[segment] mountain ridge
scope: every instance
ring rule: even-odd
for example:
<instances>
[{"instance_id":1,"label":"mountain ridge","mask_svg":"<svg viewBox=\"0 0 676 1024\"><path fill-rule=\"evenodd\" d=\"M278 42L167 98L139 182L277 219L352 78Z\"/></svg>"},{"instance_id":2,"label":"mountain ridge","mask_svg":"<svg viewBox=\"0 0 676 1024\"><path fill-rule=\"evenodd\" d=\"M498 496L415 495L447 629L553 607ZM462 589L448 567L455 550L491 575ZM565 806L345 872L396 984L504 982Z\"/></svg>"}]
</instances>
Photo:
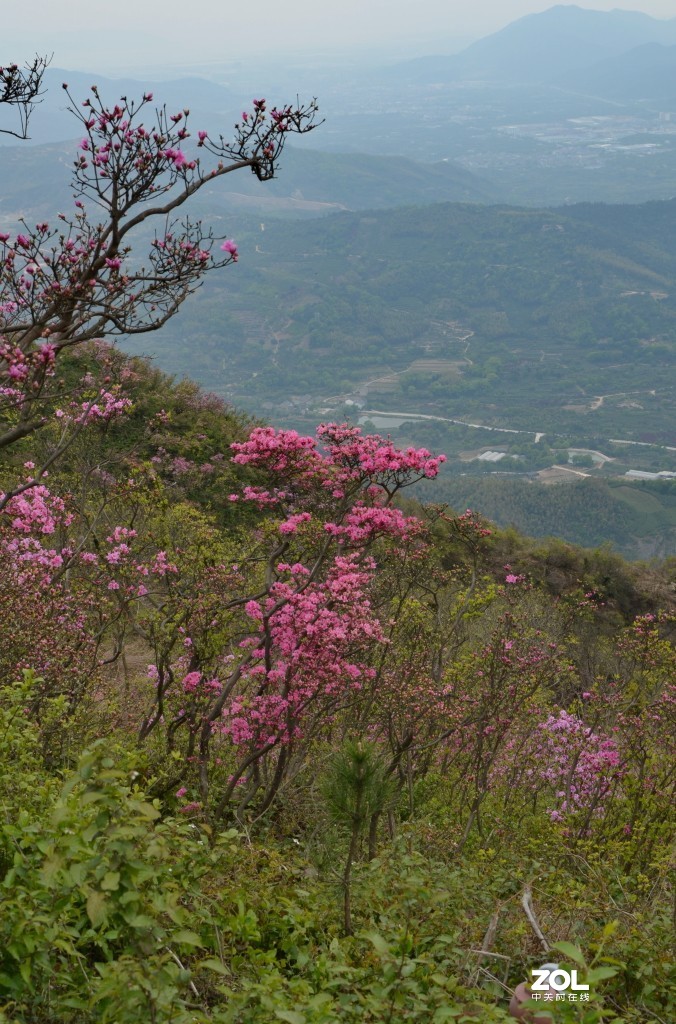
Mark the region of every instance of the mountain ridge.
<instances>
[{"instance_id":1,"label":"mountain ridge","mask_svg":"<svg viewBox=\"0 0 676 1024\"><path fill-rule=\"evenodd\" d=\"M656 42L646 42L620 54L605 59L580 70L574 75L567 73L558 80L557 84L575 91L592 94L614 100L659 102L665 106L676 104L676 42L668 45Z\"/></svg>"},{"instance_id":2,"label":"mountain ridge","mask_svg":"<svg viewBox=\"0 0 676 1024\"><path fill-rule=\"evenodd\" d=\"M525 15L496 32L479 39L458 54L446 58L435 56L423 57L397 65L399 72L419 81L429 78L431 72L441 80L454 81L469 77L502 81L525 81L550 82L565 74L569 74L609 58L616 57L638 45L649 42L676 44L676 18L664 20L657 19L638 11L615 10L608 12L591 10L573 5L557 5L543 12Z\"/></svg>"}]
</instances>

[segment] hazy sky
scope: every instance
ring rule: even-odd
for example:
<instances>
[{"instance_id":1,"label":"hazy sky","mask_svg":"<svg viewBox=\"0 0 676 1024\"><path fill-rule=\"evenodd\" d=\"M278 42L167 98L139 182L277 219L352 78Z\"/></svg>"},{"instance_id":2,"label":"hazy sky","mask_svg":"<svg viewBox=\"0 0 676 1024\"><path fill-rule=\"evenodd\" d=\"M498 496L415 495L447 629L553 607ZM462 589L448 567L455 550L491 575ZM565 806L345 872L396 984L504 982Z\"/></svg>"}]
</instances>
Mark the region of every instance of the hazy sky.
<instances>
[{"instance_id":1,"label":"hazy sky","mask_svg":"<svg viewBox=\"0 0 676 1024\"><path fill-rule=\"evenodd\" d=\"M357 43L384 46L410 41L412 50L428 52L447 50L451 37L483 36L524 15L547 9L554 4L545 0L252 0L70 0L33 0L28 4L13 1L3 5L0 62L39 52L53 52L55 66L92 70L207 61L228 61L241 56L249 59L255 54L319 48L346 47ZM637 10L658 18L676 18L676 0L578 0L578 6L602 10L617 8Z\"/></svg>"}]
</instances>

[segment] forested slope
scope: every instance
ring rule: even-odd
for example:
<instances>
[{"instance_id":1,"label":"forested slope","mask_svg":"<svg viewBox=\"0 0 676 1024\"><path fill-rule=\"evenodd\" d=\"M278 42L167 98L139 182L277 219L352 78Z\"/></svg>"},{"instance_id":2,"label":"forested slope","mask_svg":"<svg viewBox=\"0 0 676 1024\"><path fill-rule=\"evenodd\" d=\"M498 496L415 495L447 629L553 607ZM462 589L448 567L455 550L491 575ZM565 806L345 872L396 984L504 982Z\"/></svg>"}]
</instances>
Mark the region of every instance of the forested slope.
<instances>
[{"instance_id":1,"label":"forested slope","mask_svg":"<svg viewBox=\"0 0 676 1024\"><path fill-rule=\"evenodd\" d=\"M292 394L307 393L319 402L340 391L348 393L375 376L408 369L417 359L434 358L448 365L397 380L378 407L424 411L532 431L583 431L599 435L672 440L675 298L672 287L676 258L673 239L676 202L632 207L589 206L547 211L455 205L334 216L312 223L265 224L265 230L240 240L248 260L224 286L211 282L178 324L152 343L162 363L176 371L187 367L243 402L280 401ZM603 403L583 417L570 406L590 406L596 396L630 391L644 395L639 407Z\"/></svg>"}]
</instances>

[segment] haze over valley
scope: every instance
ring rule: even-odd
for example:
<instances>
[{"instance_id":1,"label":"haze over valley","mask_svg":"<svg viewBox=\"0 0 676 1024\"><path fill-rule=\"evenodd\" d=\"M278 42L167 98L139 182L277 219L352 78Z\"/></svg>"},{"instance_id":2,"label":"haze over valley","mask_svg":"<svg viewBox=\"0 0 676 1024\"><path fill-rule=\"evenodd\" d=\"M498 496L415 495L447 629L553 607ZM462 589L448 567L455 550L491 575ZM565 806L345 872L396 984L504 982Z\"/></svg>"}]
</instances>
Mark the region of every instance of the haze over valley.
<instances>
[{"instance_id":1,"label":"haze over valley","mask_svg":"<svg viewBox=\"0 0 676 1024\"><path fill-rule=\"evenodd\" d=\"M310 429L321 419L347 415L404 439L441 447L451 456L440 487L453 503L484 502L497 520L591 544L609 541L631 556L676 552L674 352L676 335L676 232L676 19L660 20L638 12L560 6L524 17L445 56L387 57L374 51L296 57L291 67L273 58L260 67L240 61L191 67L191 76L174 79L159 66L153 78L96 78L105 97L151 91L169 107L190 106L192 127L232 123L255 89L275 96L319 94L323 125L286 149L279 176L266 184L240 175L200 193L194 209L219 232L236 237L243 258L230 274L212 278L158 335L134 341L129 350L149 353L171 373L191 375L236 405L279 423ZM66 79L73 95L86 95L92 74L49 68L45 98L32 117L30 143L2 147L0 226L50 214L68 205L74 128L59 85ZM608 514L586 524L576 515L558 513L565 483L570 492L590 486Z\"/></svg>"}]
</instances>

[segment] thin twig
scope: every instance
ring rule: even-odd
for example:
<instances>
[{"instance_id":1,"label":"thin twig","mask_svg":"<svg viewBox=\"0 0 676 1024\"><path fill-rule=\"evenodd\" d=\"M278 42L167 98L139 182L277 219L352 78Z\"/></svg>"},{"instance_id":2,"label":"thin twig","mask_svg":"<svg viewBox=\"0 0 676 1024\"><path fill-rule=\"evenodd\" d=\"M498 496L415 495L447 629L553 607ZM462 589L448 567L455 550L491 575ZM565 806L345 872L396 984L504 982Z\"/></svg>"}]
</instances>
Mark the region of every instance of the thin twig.
<instances>
[{"instance_id":1,"label":"thin twig","mask_svg":"<svg viewBox=\"0 0 676 1024\"><path fill-rule=\"evenodd\" d=\"M503 954L496 953L488 950L482 949L477 949L471 948L469 952L479 955L486 956L503 960L510 962L512 958Z\"/></svg>"},{"instance_id":2,"label":"thin twig","mask_svg":"<svg viewBox=\"0 0 676 1024\"><path fill-rule=\"evenodd\" d=\"M510 996L514 994L514 990L511 989L506 985L499 979L489 971L482 967L478 967L479 972L483 974L491 980L498 984L506 992L511 995Z\"/></svg>"},{"instance_id":3,"label":"thin twig","mask_svg":"<svg viewBox=\"0 0 676 1024\"><path fill-rule=\"evenodd\" d=\"M495 941L500 913L502 908L500 906L492 916L490 921L482 943L482 949L486 951L491 949Z\"/></svg>"},{"instance_id":4,"label":"thin twig","mask_svg":"<svg viewBox=\"0 0 676 1024\"><path fill-rule=\"evenodd\" d=\"M181 970L186 971L187 969L181 961L177 954L169 947L165 945L165 948L169 953L181 969ZM189 980L188 984L193 993L198 1000L200 999L200 994L193 981Z\"/></svg>"},{"instance_id":5,"label":"thin twig","mask_svg":"<svg viewBox=\"0 0 676 1024\"><path fill-rule=\"evenodd\" d=\"M524 889L521 902L524 911L535 934L541 943L545 952L549 952L551 947L544 935L535 916L532 906L532 890L529 882Z\"/></svg>"}]
</instances>

